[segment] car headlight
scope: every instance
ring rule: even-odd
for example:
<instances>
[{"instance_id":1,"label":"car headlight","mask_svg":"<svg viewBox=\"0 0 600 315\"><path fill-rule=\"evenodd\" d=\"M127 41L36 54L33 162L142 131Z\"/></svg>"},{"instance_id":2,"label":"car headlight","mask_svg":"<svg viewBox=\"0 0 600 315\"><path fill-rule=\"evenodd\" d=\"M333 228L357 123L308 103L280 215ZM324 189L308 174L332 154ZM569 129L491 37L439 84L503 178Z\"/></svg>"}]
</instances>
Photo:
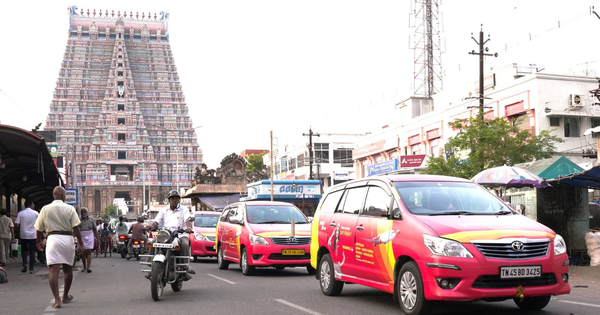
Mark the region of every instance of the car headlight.
<instances>
[{"instance_id":1,"label":"car headlight","mask_svg":"<svg viewBox=\"0 0 600 315\"><path fill-rule=\"evenodd\" d=\"M440 238L428 235L423 235L424 243L425 245L431 252L434 255L453 257L473 258L473 255L460 243L452 240Z\"/></svg>"},{"instance_id":2,"label":"car headlight","mask_svg":"<svg viewBox=\"0 0 600 315\"><path fill-rule=\"evenodd\" d=\"M262 237L257 235L249 234L250 242L253 245L269 245L269 244L266 239Z\"/></svg>"},{"instance_id":3,"label":"car headlight","mask_svg":"<svg viewBox=\"0 0 600 315\"><path fill-rule=\"evenodd\" d=\"M566 245L564 239L559 235L557 233L554 239L554 255L560 255L566 253Z\"/></svg>"},{"instance_id":4,"label":"car headlight","mask_svg":"<svg viewBox=\"0 0 600 315\"><path fill-rule=\"evenodd\" d=\"M195 239L195 240L200 241L209 241L207 237L201 233L196 232L194 233Z\"/></svg>"}]
</instances>

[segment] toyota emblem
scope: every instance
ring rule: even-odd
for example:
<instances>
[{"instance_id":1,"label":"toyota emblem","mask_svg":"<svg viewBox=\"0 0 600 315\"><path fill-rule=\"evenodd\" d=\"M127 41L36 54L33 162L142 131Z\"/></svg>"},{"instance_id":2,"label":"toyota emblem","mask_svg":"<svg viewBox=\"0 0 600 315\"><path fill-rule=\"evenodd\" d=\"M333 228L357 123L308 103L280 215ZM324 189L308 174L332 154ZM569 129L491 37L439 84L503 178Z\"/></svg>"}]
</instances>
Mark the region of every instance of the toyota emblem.
<instances>
[{"instance_id":1,"label":"toyota emblem","mask_svg":"<svg viewBox=\"0 0 600 315\"><path fill-rule=\"evenodd\" d=\"M519 252L523 251L524 247L524 244L520 241L515 241L513 242L512 242L511 246L513 250Z\"/></svg>"}]
</instances>

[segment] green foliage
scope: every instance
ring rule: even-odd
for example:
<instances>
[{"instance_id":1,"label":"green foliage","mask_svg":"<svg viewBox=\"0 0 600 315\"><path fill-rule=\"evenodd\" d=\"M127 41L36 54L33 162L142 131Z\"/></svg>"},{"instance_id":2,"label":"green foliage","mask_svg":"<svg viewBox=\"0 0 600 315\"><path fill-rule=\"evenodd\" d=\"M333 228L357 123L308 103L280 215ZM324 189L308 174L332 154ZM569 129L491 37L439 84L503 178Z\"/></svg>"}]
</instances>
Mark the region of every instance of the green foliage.
<instances>
[{"instance_id":1,"label":"green foliage","mask_svg":"<svg viewBox=\"0 0 600 315\"><path fill-rule=\"evenodd\" d=\"M256 170L260 170L264 168L263 160L263 156L266 154L264 153L260 154L251 154L247 157L247 161L246 172L251 172Z\"/></svg>"},{"instance_id":2,"label":"green foliage","mask_svg":"<svg viewBox=\"0 0 600 315\"><path fill-rule=\"evenodd\" d=\"M115 217L121 214L121 211L114 205L108 205L104 210L104 214L103 212L102 217L103 221L107 221L110 220L111 217Z\"/></svg>"},{"instance_id":3,"label":"green foliage","mask_svg":"<svg viewBox=\"0 0 600 315\"><path fill-rule=\"evenodd\" d=\"M518 124L523 120L507 120L503 118L497 118L493 120L483 120L479 116L466 119L458 119L449 123L450 127L460 130L456 136L448 139L442 155L428 160L427 169L421 173L452 176L470 179L478 173L486 169L498 166L507 165L511 166L517 164L551 157L556 151L555 143L562 142L561 138L551 135L549 130L543 130L538 135L532 136L529 130L520 130Z\"/></svg>"}]
</instances>

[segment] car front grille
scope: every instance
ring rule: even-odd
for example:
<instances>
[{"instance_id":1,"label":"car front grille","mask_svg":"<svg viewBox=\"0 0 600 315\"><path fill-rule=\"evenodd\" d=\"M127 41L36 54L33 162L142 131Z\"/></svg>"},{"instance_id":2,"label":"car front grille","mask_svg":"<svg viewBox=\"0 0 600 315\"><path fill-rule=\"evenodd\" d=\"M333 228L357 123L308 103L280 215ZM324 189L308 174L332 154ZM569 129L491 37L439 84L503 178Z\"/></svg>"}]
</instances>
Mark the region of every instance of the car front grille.
<instances>
[{"instance_id":1,"label":"car front grille","mask_svg":"<svg viewBox=\"0 0 600 315\"><path fill-rule=\"evenodd\" d=\"M309 245L311 241L311 237L291 237L287 236L285 237L270 237L271 241L276 245L295 246Z\"/></svg>"},{"instance_id":2,"label":"car front grille","mask_svg":"<svg viewBox=\"0 0 600 315\"><path fill-rule=\"evenodd\" d=\"M549 241L546 240L542 241L531 241L523 242L523 247L521 251L514 250L512 246L512 241L508 242L496 242L492 243L478 242L472 242L475 247L487 258L521 260L545 257L548 253L549 245Z\"/></svg>"},{"instance_id":3,"label":"car front grille","mask_svg":"<svg viewBox=\"0 0 600 315\"><path fill-rule=\"evenodd\" d=\"M310 259L310 253L307 253L303 255L283 255L279 253L274 253L269 255L269 259L274 260L297 260Z\"/></svg>"},{"instance_id":4,"label":"car front grille","mask_svg":"<svg viewBox=\"0 0 600 315\"><path fill-rule=\"evenodd\" d=\"M489 289L508 288L517 287L520 285L524 287L539 286L544 286L553 285L557 283L554 273L543 273L541 277L533 278L524 278L502 279L497 275L487 275L479 277L472 285L473 288Z\"/></svg>"}]
</instances>

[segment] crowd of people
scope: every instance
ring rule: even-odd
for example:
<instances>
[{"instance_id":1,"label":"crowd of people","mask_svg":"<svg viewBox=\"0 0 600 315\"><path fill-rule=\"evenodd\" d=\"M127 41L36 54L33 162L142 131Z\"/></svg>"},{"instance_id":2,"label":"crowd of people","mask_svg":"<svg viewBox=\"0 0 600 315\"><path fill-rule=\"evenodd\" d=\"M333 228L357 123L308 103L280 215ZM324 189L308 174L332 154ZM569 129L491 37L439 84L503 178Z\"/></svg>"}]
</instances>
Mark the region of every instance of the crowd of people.
<instances>
[{"instance_id":1,"label":"crowd of people","mask_svg":"<svg viewBox=\"0 0 600 315\"><path fill-rule=\"evenodd\" d=\"M6 282L7 276L5 271L2 267L10 264L13 257L13 245L16 238L21 247L22 267L21 272L35 274L35 259L48 266L49 275L48 279L54 299L54 308L60 308L62 304L72 302L73 296L69 294L73 278L73 267L77 253L81 258L83 265L82 272L91 273L92 254L94 250L111 250L113 246L103 247L107 243L112 244L111 235L128 235L130 242L126 245L131 253L132 240L144 240L147 245L150 227L143 225L144 220L141 216L136 222L129 227L125 222L124 217L119 217L119 222L115 225L107 221L95 220L91 217L87 208L81 208L80 217L74 207L65 203L66 197L66 191L62 186L56 186L53 191L54 202L43 207L38 213L32 200L25 200L25 208L18 213L14 222L8 217L6 209L0 209L0 283ZM185 219L184 212L189 218L189 211L184 207L179 205L180 197L178 192L174 190L169 193L169 206L160 211L151 228L156 228L159 224L167 227L186 228L186 233L191 233L191 222ZM59 294L58 276L61 269L64 274L64 289L62 298ZM180 237L183 251L189 253L189 244L186 236ZM186 274L185 281L192 278ZM132 258L129 253L128 259Z\"/></svg>"}]
</instances>

